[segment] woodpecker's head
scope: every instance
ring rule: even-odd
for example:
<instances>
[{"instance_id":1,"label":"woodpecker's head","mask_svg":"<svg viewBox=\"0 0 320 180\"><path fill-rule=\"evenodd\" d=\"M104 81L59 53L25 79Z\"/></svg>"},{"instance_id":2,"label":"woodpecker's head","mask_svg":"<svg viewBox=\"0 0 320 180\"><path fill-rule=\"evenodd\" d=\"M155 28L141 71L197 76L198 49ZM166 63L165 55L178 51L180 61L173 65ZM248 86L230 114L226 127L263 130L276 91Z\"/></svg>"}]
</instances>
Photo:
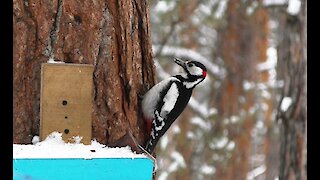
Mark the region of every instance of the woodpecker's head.
<instances>
[{"instance_id":1,"label":"woodpecker's head","mask_svg":"<svg viewBox=\"0 0 320 180\"><path fill-rule=\"evenodd\" d=\"M176 63L182 67L186 73L188 77L188 78L201 79L205 79L205 78L207 74L207 70L205 66L201 63L196 61L185 61L175 58L175 63Z\"/></svg>"}]
</instances>

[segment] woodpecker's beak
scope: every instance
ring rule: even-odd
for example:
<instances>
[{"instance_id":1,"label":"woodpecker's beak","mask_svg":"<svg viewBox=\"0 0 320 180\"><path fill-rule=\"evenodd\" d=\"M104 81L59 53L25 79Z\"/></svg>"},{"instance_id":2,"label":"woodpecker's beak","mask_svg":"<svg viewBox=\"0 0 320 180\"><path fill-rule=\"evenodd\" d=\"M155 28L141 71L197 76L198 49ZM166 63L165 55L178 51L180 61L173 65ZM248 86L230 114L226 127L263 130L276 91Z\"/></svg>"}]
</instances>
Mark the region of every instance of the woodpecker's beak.
<instances>
[{"instance_id":1,"label":"woodpecker's beak","mask_svg":"<svg viewBox=\"0 0 320 180\"><path fill-rule=\"evenodd\" d=\"M182 69L186 69L186 64L183 60L176 58L175 57L174 62L182 67L184 68Z\"/></svg>"}]
</instances>

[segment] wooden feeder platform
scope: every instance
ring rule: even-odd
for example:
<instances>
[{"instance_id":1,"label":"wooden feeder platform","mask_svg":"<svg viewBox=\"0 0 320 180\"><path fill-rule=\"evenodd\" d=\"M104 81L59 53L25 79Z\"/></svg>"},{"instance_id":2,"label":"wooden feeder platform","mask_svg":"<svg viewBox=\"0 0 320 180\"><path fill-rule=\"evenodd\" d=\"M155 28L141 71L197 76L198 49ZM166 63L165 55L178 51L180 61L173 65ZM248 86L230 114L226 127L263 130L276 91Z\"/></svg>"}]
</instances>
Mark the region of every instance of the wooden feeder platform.
<instances>
[{"instance_id":1,"label":"wooden feeder platform","mask_svg":"<svg viewBox=\"0 0 320 180\"><path fill-rule=\"evenodd\" d=\"M93 79L93 66L85 64L52 63L43 63L41 71L41 87L40 110L40 139L43 140L51 133L55 131L62 133L65 141L70 142L74 142L73 137L79 136L83 138L82 141L85 145L91 143L92 123L92 115L93 107L92 109Z\"/></svg>"}]
</instances>

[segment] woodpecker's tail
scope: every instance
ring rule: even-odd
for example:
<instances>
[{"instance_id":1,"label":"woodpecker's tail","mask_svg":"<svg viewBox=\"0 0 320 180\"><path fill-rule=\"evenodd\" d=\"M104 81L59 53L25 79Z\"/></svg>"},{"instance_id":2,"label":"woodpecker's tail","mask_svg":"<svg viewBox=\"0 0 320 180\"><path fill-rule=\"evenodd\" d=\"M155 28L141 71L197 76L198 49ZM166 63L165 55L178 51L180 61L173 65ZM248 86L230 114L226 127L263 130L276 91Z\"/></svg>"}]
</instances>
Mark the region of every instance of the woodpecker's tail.
<instances>
[{"instance_id":1,"label":"woodpecker's tail","mask_svg":"<svg viewBox=\"0 0 320 180\"><path fill-rule=\"evenodd\" d=\"M147 142L146 147L145 149L151 154L152 154L156 146L159 139L160 138L156 136L153 134L153 130L151 133L150 140Z\"/></svg>"}]
</instances>

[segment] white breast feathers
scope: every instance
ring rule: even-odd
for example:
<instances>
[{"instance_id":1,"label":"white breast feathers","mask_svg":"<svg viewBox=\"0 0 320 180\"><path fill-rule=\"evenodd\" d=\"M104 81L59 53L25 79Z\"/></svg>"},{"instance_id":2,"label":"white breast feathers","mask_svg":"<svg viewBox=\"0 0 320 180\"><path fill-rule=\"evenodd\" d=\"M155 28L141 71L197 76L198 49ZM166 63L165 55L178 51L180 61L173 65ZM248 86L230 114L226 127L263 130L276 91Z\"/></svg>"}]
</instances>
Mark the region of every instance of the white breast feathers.
<instances>
[{"instance_id":1,"label":"white breast feathers","mask_svg":"<svg viewBox=\"0 0 320 180\"><path fill-rule=\"evenodd\" d=\"M164 103L161 109L160 116L164 118L174 107L179 95L178 87L177 87L176 83L172 83L171 87L170 88L164 97L163 101Z\"/></svg>"}]
</instances>

